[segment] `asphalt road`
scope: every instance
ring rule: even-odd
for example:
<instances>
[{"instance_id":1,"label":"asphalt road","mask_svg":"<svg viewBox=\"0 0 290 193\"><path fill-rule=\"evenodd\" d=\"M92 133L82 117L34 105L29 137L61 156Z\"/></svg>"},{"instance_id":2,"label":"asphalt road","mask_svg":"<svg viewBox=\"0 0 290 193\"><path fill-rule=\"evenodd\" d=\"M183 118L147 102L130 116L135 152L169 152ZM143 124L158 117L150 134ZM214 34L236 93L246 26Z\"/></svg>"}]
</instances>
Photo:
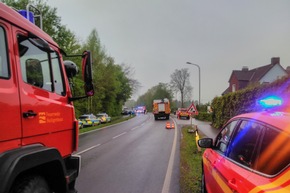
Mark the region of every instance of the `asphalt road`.
<instances>
[{"instance_id":1,"label":"asphalt road","mask_svg":"<svg viewBox=\"0 0 290 193\"><path fill-rule=\"evenodd\" d=\"M126 122L99 130L81 135L79 141L79 147L78 154L82 156L81 172L76 185L77 190L81 193L162 193L179 192L179 137L180 135L179 128L173 129L166 129L165 125L167 121L163 120L155 121L152 114L140 115Z\"/></svg>"}]
</instances>

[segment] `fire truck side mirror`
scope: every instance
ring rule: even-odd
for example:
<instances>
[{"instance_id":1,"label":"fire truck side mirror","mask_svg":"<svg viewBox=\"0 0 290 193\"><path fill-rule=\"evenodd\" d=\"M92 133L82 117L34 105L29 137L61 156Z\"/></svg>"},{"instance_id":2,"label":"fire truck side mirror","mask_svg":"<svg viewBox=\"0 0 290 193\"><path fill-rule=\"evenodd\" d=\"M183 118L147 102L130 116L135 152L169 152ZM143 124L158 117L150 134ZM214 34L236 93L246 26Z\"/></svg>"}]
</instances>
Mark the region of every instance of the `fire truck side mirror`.
<instances>
[{"instance_id":1,"label":"fire truck side mirror","mask_svg":"<svg viewBox=\"0 0 290 193\"><path fill-rule=\"evenodd\" d=\"M84 51L82 57L82 74L85 85L84 86L85 92L87 96L93 96L94 94L94 88L92 80L92 63L91 52L89 51Z\"/></svg>"}]
</instances>

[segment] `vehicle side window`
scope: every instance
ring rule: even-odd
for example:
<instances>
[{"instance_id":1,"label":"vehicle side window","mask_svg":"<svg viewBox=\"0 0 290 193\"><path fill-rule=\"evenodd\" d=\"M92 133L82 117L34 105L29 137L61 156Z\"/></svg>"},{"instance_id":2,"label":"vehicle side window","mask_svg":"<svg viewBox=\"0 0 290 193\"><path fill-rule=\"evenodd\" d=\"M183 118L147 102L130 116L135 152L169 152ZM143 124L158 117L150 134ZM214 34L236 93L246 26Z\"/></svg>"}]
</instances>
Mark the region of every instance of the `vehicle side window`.
<instances>
[{"instance_id":1,"label":"vehicle side window","mask_svg":"<svg viewBox=\"0 0 290 193\"><path fill-rule=\"evenodd\" d=\"M18 36L19 47L19 51L20 59L22 74L23 81L34 86L44 89L48 91L52 91L52 86L51 71L49 67L49 56L47 52L41 50L37 47L32 44L29 40L22 36Z\"/></svg>"},{"instance_id":2,"label":"vehicle side window","mask_svg":"<svg viewBox=\"0 0 290 193\"><path fill-rule=\"evenodd\" d=\"M54 53L51 53L51 57L52 65L53 74L54 82L55 92L60 95L65 95L64 88L64 83L60 65L59 58L56 52L52 52Z\"/></svg>"},{"instance_id":3,"label":"vehicle side window","mask_svg":"<svg viewBox=\"0 0 290 193\"><path fill-rule=\"evenodd\" d=\"M7 46L6 41L4 28L0 27L0 78L6 78L6 79L10 77L8 62L7 53Z\"/></svg>"},{"instance_id":4,"label":"vehicle side window","mask_svg":"<svg viewBox=\"0 0 290 193\"><path fill-rule=\"evenodd\" d=\"M242 122L236 130L236 131L232 140L229 146L227 154L229 158L247 167L253 168L253 163L256 157L255 158L256 153L255 152L258 146L258 141L259 137L261 134L261 130L263 126L253 121L242 121Z\"/></svg>"},{"instance_id":5,"label":"vehicle side window","mask_svg":"<svg viewBox=\"0 0 290 193\"><path fill-rule=\"evenodd\" d=\"M39 48L30 42L28 38L23 36L18 36L19 48L19 52L23 81L34 86L38 87L51 92L56 91L54 92L60 95L65 95L64 79L62 75L61 67L59 57L56 52L49 53Z\"/></svg>"},{"instance_id":6,"label":"vehicle side window","mask_svg":"<svg viewBox=\"0 0 290 193\"><path fill-rule=\"evenodd\" d=\"M255 169L260 172L270 175L274 175L278 173L289 165L290 161L290 137L289 133L286 133L280 130L277 130L273 128L268 128L268 126L265 130L262 140L260 151L258 158L255 163Z\"/></svg>"},{"instance_id":7,"label":"vehicle side window","mask_svg":"<svg viewBox=\"0 0 290 193\"><path fill-rule=\"evenodd\" d=\"M217 150L223 153L225 153L229 142L232 134L238 122L239 121L232 121L224 127L217 137L215 142L215 146Z\"/></svg>"}]
</instances>

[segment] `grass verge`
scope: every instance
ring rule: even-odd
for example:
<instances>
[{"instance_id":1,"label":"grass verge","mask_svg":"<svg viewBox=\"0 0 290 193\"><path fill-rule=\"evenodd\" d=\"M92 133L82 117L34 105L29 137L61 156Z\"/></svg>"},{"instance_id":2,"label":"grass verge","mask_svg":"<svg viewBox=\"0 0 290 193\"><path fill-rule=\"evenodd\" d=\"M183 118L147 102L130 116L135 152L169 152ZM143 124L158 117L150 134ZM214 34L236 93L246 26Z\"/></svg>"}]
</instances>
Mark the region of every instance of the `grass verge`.
<instances>
[{"instance_id":1,"label":"grass verge","mask_svg":"<svg viewBox=\"0 0 290 193\"><path fill-rule=\"evenodd\" d=\"M201 172L202 174L201 164L203 149L200 153L198 151L196 143L196 137L195 132L193 133L189 133L188 130L192 128L189 126L187 126L182 128L182 133L183 137L181 141L180 150L180 192L183 193L198 193L200 192L201 180ZM201 133L199 133L200 138L202 138L203 137Z\"/></svg>"},{"instance_id":2,"label":"grass verge","mask_svg":"<svg viewBox=\"0 0 290 193\"><path fill-rule=\"evenodd\" d=\"M126 121L134 117L135 116L129 117L131 116L122 117L124 116L121 116L117 117L113 117L111 121L112 122L106 123L104 123L96 126L90 127L85 127L79 130L79 132L80 134L90 131L98 129L111 125L116 124L121 122Z\"/></svg>"}]
</instances>

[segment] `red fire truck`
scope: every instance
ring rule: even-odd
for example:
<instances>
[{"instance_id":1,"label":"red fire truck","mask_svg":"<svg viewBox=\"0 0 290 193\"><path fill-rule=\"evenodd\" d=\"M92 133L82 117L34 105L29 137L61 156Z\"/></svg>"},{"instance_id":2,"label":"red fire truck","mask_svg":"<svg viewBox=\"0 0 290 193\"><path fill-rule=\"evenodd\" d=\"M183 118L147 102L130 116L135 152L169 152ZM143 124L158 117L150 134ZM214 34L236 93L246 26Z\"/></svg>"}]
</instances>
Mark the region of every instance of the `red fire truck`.
<instances>
[{"instance_id":1,"label":"red fire truck","mask_svg":"<svg viewBox=\"0 0 290 193\"><path fill-rule=\"evenodd\" d=\"M64 52L60 49L53 39L32 22L33 15L28 8L20 13L0 2L0 100L0 193L18 193L31 192L56 193L75 192L75 182L80 170L80 157L72 154L78 147L78 124L73 105L74 100L94 95L91 67L91 56L89 50L79 55L82 59L82 67L85 91L85 96L77 97L72 96L70 83L78 71L77 65L70 61L63 61Z\"/></svg>"}]
</instances>

